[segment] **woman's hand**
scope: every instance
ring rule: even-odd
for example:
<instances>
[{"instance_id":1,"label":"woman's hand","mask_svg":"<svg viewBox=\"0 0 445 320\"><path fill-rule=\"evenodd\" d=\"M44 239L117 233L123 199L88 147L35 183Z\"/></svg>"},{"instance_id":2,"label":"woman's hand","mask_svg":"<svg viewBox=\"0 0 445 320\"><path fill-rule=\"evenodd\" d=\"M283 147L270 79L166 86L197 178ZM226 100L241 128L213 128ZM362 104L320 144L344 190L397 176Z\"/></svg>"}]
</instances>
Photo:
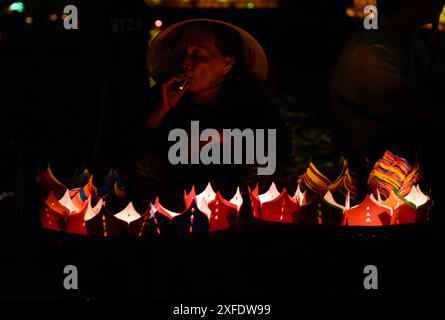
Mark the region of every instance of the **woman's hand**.
<instances>
[{"instance_id":1,"label":"woman's hand","mask_svg":"<svg viewBox=\"0 0 445 320\"><path fill-rule=\"evenodd\" d=\"M183 75L178 74L174 76L165 82L161 85L160 100L159 105L156 111L148 118L147 123L148 128L154 128L158 127L160 123L164 118L177 104L189 87L189 83L187 82L187 78ZM179 82L182 85L178 85Z\"/></svg>"},{"instance_id":2,"label":"woman's hand","mask_svg":"<svg viewBox=\"0 0 445 320\"><path fill-rule=\"evenodd\" d=\"M174 108L187 90L190 84L187 81L187 77L179 74L174 76L165 82L161 86L161 91L160 110L163 110L167 112ZM179 87L179 84L183 84L185 80L187 82L181 87Z\"/></svg>"}]
</instances>

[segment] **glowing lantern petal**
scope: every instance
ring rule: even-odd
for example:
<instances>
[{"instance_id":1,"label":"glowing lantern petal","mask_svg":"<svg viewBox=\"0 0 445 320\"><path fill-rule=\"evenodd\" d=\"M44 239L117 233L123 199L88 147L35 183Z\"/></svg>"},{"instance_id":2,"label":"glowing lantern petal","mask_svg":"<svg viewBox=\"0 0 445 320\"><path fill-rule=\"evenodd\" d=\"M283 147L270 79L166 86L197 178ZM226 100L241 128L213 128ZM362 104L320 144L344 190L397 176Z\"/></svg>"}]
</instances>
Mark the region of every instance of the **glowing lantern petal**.
<instances>
[{"instance_id":1,"label":"glowing lantern petal","mask_svg":"<svg viewBox=\"0 0 445 320\"><path fill-rule=\"evenodd\" d=\"M140 218L141 216L134 208L133 204L134 203L130 202L125 209L118 213L114 215L117 218L124 221L128 224Z\"/></svg>"},{"instance_id":2,"label":"glowing lantern petal","mask_svg":"<svg viewBox=\"0 0 445 320\"><path fill-rule=\"evenodd\" d=\"M70 212L68 213L71 214L78 213L80 210L72 201L69 190L66 190L65 194L63 196L59 201L60 204L69 209Z\"/></svg>"},{"instance_id":3,"label":"glowing lantern petal","mask_svg":"<svg viewBox=\"0 0 445 320\"><path fill-rule=\"evenodd\" d=\"M428 196L423 193L420 188L419 185L416 185L415 187L411 189L411 190L405 197L405 199L416 206L417 208L425 204L430 200Z\"/></svg>"}]
</instances>

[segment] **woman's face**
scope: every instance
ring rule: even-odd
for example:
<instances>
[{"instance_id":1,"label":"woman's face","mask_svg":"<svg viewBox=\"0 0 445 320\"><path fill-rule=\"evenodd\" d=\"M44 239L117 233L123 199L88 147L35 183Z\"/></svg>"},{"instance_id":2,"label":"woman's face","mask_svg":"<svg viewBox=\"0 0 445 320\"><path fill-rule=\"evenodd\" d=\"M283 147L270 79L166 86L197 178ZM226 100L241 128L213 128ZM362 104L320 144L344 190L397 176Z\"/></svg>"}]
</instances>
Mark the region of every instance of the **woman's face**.
<instances>
[{"instance_id":1,"label":"woman's face","mask_svg":"<svg viewBox=\"0 0 445 320\"><path fill-rule=\"evenodd\" d=\"M216 46L215 36L211 31L201 27L196 26L187 28L181 37L181 41L179 47L179 55L180 55L182 71L189 81L189 87L188 92L197 93L213 89L219 87L232 68L234 61L233 57L228 56L224 57Z\"/></svg>"}]
</instances>

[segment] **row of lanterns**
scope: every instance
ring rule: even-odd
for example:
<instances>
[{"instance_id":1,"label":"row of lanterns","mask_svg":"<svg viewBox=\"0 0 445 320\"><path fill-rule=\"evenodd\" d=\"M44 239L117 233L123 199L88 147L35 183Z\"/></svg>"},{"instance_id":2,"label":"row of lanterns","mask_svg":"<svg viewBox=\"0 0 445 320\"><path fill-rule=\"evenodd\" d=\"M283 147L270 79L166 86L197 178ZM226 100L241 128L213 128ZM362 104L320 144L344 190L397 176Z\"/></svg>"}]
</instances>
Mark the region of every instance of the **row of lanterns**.
<instances>
[{"instance_id":1,"label":"row of lanterns","mask_svg":"<svg viewBox=\"0 0 445 320\"><path fill-rule=\"evenodd\" d=\"M233 198L229 201L223 198L219 192L215 192L210 185L200 194L196 194L194 187L189 193L184 193L184 200L185 209L181 212L174 212L164 207L157 198L154 204L149 204L148 209L142 213L138 213L131 202L121 211L114 214L109 211L106 205L106 200L100 198L93 206L92 178L87 185L76 192L67 190L60 200L51 190L39 212L41 224L44 228L78 234L89 234L99 236L141 236L172 233L176 234L201 233L227 229L237 224L243 200L239 188Z\"/></svg>"},{"instance_id":2,"label":"row of lanterns","mask_svg":"<svg viewBox=\"0 0 445 320\"><path fill-rule=\"evenodd\" d=\"M354 205L358 196L357 182L348 168L347 161L343 159L341 163L341 173L333 183L321 173L312 162L298 180L298 187L294 195L289 195L284 187L280 193L273 182L267 192L260 194L258 186L253 189L248 188L248 196L254 221L259 220L271 222L349 226L382 226L413 223L429 220L433 202L422 192L418 183L420 179L419 165L412 167L406 160L388 151L374 166L369 176L368 183L369 194L358 204ZM93 185L93 177L85 170L78 182L84 181L83 187L69 189L55 177L49 167L39 177L46 195L39 212L41 224L44 228L71 233L101 236L143 236L147 235L201 233L227 229L240 223L240 212L243 205L243 197L238 187L231 200L224 199L220 192L215 192L210 183L202 193L197 193L194 186L189 193L184 191L183 201L184 208L183 212L174 212L164 207L158 196L154 204L150 203L145 212L137 212L130 201L121 212L111 213L107 207L107 200L113 197L125 199L125 190L117 172L113 170L101 181L96 182L99 187ZM343 201L336 201L341 197Z\"/></svg>"},{"instance_id":3,"label":"row of lanterns","mask_svg":"<svg viewBox=\"0 0 445 320\"><path fill-rule=\"evenodd\" d=\"M350 192L346 195L345 204L339 204L334 198L333 194L329 191L324 195L308 201L307 191L301 193L300 186L294 195L290 196L284 188L280 193L273 183L267 192L259 195L257 188L249 192L254 217L265 221L306 224L338 225L345 226L382 226L413 223L429 220L432 205L430 198L423 193L418 185L412 187L409 193L404 198L394 191L384 201L379 192L377 198L372 194L367 195L359 205L351 206Z\"/></svg>"}]
</instances>

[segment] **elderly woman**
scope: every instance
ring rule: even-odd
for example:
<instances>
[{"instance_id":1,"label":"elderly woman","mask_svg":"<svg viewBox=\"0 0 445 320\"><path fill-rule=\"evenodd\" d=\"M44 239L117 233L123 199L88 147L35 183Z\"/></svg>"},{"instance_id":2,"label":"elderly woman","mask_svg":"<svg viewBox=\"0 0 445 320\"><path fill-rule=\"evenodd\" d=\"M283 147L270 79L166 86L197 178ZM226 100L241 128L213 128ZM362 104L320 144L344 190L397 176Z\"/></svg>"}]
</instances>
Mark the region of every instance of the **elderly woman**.
<instances>
[{"instance_id":1,"label":"elderly woman","mask_svg":"<svg viewBox=\"0 0 445 320\"><path fill-rule=\"evenodd\" d=\"M190 132L191 121L199 121L199 129L212 128L222 133L222 129L273 129L277 129L277 158L282 161L290 149L290 137L276 113L271 109L263 89L263 83L267 74L267 59L260 45L248 33L233 25L215 20L187 20L169 27L152 41L148 54L148 65L151 76L157 81L157 85L151 89L147 114L140 117L145 131L139 136L144 143L144 148L129 160L127 173L132 196L138 198L137 194L151 198L159 194L179 198L183 189L190 189L194 184L200 192L208 182L228 196L234 193L237 186L249 182L255 183L255 165L172 165L167 162L168 149L174 144L167 138L172 129L181 128Z\"/></svg>"}]
</instances>

